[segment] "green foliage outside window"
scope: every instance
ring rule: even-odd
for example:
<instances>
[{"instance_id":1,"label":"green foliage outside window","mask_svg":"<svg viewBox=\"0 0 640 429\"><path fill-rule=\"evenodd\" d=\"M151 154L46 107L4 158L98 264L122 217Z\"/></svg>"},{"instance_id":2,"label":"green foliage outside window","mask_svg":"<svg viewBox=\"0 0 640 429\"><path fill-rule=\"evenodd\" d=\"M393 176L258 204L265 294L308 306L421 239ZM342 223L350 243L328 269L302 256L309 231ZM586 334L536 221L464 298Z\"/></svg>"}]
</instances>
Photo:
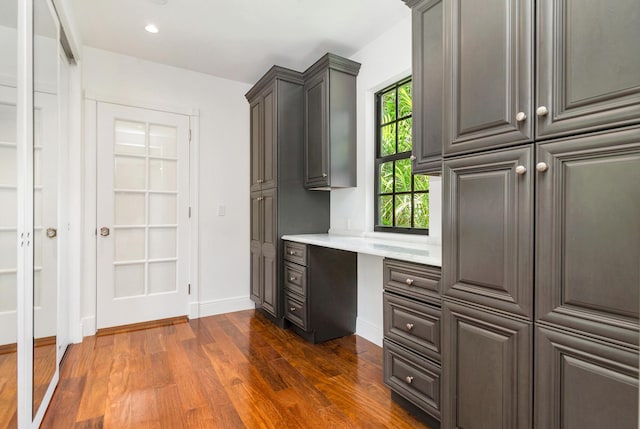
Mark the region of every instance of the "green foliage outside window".
<instances>
[{"instance_id":1,"label":"green foliage outside window","mask_svg":"<svg viewBox=\"0 0 640 429\"><path fill-rule=\"evenodd\" d=\"M386 231L420 233L427 233L429 224L429 181L427 176L413 175L410 160L412 145L412 92L411 79L407 78L385 89L376 94L377 114L376 203L376 231Z\"/></svg>"}]
</instances>

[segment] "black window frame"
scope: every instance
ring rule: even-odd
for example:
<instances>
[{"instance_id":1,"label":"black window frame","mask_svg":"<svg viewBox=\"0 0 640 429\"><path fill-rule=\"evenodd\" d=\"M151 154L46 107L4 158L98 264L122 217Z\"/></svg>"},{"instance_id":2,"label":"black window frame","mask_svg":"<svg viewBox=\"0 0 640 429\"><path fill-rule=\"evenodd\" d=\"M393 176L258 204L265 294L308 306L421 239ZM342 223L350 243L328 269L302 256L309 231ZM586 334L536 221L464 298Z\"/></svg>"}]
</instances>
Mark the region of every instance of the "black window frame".
<instances>
[{"instance_id":1,"label":"black window frame","mask_svg":"<svg viewBox=\"0 0 640 429\"><path fill-rule=\"evenodd\" d=\"M374 194L374 232L386 232L421 235L429 235L429 228L416 228L414 225L414 195L423 194L429 194L429 190L423 191L415 191L415 174L412 174L411 187L410 191L395 192L395 161L393 170L394 178L394 187L391 193L380 193L380 166L385 163L398 160L411 159L412 151L398 153L398 134L396 125L395 141L396 153L385 156L381 156L382 128L391 124L397 123L413 117L412 113L402 117L398 117L399 104L398 89L409 82L412 82L412 76L409 76L394 83L375 93L375 105L376 109L375 120L375 143L376 147L375 151ZM395 207L396 195L411 195L411 227L401 227L395 226L396 221L395 216ZM395 91L395 119L386 123L382 123L382 96L390 92L391 90ZM380 225L380 196L392 196L393 205L392 216L392 226Z\"/></svg>"}]
</instances>

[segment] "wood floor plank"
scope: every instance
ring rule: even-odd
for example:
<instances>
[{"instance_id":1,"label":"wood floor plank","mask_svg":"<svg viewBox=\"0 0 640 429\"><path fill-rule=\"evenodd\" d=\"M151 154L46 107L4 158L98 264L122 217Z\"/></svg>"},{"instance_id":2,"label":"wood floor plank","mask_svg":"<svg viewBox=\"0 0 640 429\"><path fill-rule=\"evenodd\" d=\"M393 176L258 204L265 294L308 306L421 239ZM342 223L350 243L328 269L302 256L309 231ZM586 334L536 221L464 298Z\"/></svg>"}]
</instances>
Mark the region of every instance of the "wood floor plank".
<instances>
[{"instance_id":1,"label":"wood floor plank","mask_svg":"<svg viewBox=\"0 0 640 429\"><path fill-rule=\"evenodd\" d=\"M291 429L343 429L356 428L429 429L391 400L389 390L382 382L382 349L355 335L315 345L306 342L290 331L278 328L255 311L244 311L192 320L188 323L98 337L89 337L81 344L72 346L63 364L60 382L42 424L42 429L97 428L173 429L188 428L254 429L258 428Z\"/></svg>"}]
</instances>

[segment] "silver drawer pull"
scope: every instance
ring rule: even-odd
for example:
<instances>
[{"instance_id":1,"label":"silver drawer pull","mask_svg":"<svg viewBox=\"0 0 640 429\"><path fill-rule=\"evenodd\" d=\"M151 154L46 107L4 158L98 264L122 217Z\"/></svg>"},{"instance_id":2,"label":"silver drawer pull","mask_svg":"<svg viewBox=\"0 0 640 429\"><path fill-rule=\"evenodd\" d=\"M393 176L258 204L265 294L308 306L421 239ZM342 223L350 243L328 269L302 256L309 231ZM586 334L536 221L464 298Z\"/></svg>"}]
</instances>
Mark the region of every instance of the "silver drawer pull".
<instances>
[{"instance_id":1,"label":"silver drawer pull","mask_svg":"<svg viewBox=\"0 0 640 429\"><path fill-rule=\"evenodd\" d=\"M405 379L405 381L409 384L411 384L413 380L414 377L410 376L406 376Z\"/></svg>"},{"instance_id":2,"label":"silver drawer pull","mask_svg":"<svg viewBox=\"0 0 640 429\"><path fill-rule=\"evenodd\" d=\"M406 326L407 330L411 331L413 329L414 325L415 324L409 323L407 323Z\"/></svg>"},{"instance_id":3,"label":"silver drawer pull","mask_svg":"<svg viewBox=\"0 0 640 429\"><path fill-rule=\"evenodd\" d=\"M407 278L406 281L405 281L407 285L412 285L414 282L414 280L409 278Z\"/></svg>"},{"instance_id":4,"label":"silver drawer pull","mask_svg":"<svg viewBox=\"0 0 640 429\"><path fill-rule=\"evenodd\" d=\"M297 311L296 310L296 307L290 307L290 311L293 312Z\"/></svg>"},{"instance_id":5,"label":"silver drawer pull","mask_svg":"<svg viewBox=\"0 0 640 429\"><path fill-rule=\"evenodd\" d=\"M291 277L290 276L289 281L295 281L298 279L295 277Z\"/></svg>"},{"instance_id":6,"label":"silver drawer pull","mask_svg":"<svg viewBox=\"0 0 640 429\"><path fill-rule=\"evenodd\" d=\"M291 255L295 255L295 251L292 250L288 252L290 256Z\"/></svg>"}]
</instances>

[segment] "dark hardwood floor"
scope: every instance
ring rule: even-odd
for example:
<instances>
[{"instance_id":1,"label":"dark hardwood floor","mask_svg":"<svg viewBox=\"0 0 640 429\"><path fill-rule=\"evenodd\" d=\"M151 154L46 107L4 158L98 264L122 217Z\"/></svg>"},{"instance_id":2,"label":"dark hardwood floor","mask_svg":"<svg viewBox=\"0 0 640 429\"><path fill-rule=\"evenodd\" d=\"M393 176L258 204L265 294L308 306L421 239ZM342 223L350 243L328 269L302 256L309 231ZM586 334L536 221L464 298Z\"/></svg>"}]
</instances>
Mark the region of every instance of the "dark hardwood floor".
<instances>
[{"instance_id":1,"label":"dark hardwood floor","mask_svg":"<svg viewBox=\"0 0 640 429\"><path fill-rule=\"evenodd\" d=\"M82 344L71 346L63 365L59 384L43 422L42 428L276 428L412 428L426 428L390 399L390 390L382 383L382 349L356 335L316 345L308 344L291 332L279 329L252 310L192 320L188 323L106 336L85 338Z\"/></svg>"}]
</instances>

